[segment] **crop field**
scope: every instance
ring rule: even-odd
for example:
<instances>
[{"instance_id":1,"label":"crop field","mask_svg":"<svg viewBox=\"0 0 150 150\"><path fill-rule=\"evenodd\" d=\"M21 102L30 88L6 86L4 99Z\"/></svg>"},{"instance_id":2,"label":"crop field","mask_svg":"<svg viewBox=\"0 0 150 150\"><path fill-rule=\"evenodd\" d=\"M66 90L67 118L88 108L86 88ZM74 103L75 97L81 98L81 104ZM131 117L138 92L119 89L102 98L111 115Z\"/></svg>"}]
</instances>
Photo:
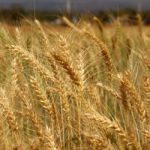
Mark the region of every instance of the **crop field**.
<instances>
[{"instance_id":1,"label":"crop field","mask_svg":"<svg viewBox=\"0 0 150 150\"><path fill-rule=\"evenodd\" d=\"M45 24L37 20L33 21L27 21L26 24L18 27L11 26L3 23L0 24L0 149L3 150L150 150L150 27L144 25L139 15L136 26L125 26L119 19L114 21L110 26L105 26L98 18L94 17L90 20L83 19L75 24L65 17L62 18L64 24L56 27Z\"/></svg>"}]
</instances>

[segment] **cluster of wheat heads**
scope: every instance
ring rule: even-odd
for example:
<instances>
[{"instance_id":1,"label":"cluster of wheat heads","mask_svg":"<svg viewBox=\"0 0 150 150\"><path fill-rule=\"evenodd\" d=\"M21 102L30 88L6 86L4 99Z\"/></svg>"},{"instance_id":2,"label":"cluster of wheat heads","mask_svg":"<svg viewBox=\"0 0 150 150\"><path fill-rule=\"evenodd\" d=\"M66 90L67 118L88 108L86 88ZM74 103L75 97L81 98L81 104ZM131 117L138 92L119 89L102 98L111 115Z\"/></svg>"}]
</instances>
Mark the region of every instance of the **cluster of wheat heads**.
<instances>
[{"instance_id":1,"label":"cluster of wheat heads","mask_svg":"<svg viewBox=\"0 0 150 150\"><path fill-rule=\"evenodd\" d=\"M31 24L32 32L24 32L24 29L18 28L10 31L1 24L0 33L0 129L0 149L7 150L15 149L24 150L97 150L146 150L150 149L150 82L149 74L150 64L150 39L144 27L140 24L140 31L138 27L125 28L119 21L115 21L112 28L104 27L99 19L95 17L89 21L84 20L75 25L64 17L63 20L70 27L61 33L50 31L37 20Z\"/></svg>"}]
</instances>

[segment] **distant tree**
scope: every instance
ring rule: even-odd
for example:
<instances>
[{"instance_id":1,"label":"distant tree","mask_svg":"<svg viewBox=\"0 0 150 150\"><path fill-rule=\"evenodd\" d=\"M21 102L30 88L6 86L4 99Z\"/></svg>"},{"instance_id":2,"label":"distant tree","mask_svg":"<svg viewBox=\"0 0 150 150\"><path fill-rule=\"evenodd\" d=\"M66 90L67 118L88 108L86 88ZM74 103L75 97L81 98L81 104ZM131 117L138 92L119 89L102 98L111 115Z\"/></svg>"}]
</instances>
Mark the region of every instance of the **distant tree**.
<instances>
[{"instance_id":1,"label":"distant tree","mask_svg":"<svg viewBox=\"0 0 150 150\"><path fill-rule=\"evenodd\" d=\"M26 11L24 9L20 4L16 3L14 4L12 4L10 8L11 13L10 16L10 20L16 23L19 23L22 18L22 17L26 15Z\"/></svg>"},{"instance_id":2,"label":"distant tree","mask_svg":"<svg viewBox=\"0 0 150 150\"><path fill-rule=\"evenodd\" d=\"M148 12L148 10L144 12L143 11L142 16L143 20L145 24L150 25L150 9Z\"/></svg>"},{"instance_id":3,"label":"distant tree","mask_svg":"<svg viewBox=\"0 0 150 150\"><path fill-rule=\"evenodd\" d=\"M105 11L99 11L98 13L98 17L100 17L101 21L105 23L111 22L110 21L110 14L112 13Z\"/></svg>"}]
</instances>

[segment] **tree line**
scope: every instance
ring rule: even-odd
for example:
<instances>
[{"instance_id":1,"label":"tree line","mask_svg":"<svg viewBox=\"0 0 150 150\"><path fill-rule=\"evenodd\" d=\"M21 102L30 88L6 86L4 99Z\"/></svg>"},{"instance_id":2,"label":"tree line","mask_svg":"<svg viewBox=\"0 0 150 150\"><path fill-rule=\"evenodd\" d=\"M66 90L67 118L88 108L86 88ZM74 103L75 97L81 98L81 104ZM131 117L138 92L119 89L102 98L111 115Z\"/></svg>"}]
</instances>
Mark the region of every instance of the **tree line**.
<instances>
[{"instance_id":1,"label":"tree line","mask_svg":"<svg viewBox=\"0 0 150 150\"><path fill-rule=\"evenodd\" d=\"M35 13L33 10L25 10L21 5L15 4L16 5L12 5L10 8L0 9L0 21L4 21L12 24L21 22L22 20L26 18L33 19L35 17L41 20L49 21L55 21L55 20L60 18L61 16L65 14L69 16L71 18L75 18L77 19L85 15L90 16L95 15L100 18L103 23L109 23L111 22L118 17L123 19L124 22L130 24L136 24L137 17L136 17L138 13L140 13L141 16L144 24L149 25L150 23L150 10L141 11L141 12L137 12L136 10L132 9L128 9L113 11L115 10L105 11L93 12L89 14L90 13L81 13L73 12L69 14L68 14L65 12L61 12L44 11L40 11L36 10L36 16Z\"/></svg>"}]
</instances>

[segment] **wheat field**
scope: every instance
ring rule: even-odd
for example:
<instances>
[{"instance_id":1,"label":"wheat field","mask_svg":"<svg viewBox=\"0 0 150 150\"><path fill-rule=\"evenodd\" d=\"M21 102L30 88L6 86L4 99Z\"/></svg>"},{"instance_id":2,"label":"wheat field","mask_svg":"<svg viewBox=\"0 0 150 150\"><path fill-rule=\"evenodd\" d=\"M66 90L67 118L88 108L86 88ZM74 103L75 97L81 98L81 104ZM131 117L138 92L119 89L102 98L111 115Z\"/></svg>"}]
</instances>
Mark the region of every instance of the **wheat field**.
<instances>
[{"instance_id":1,"label":"wheat field","mask_svg":"<svg viewBox=\"0 0 150 150\"><path fill-rule=\"evenodd\" d=\"M138 20L138 25L133 27L124 27L119 19L113 22L112 27L105 27L98 18L94 17L90 20L81 20L78 24L74 24L65 17L61 18L67 26L64 32L59 32L51 30L43 25L41 21L35 20L34 22L28 21L29 25L29 29L25 30L21 27L13 27L11 30L2 23L0 25L0 149L3 150L150 150L150 29L144 26L140 17Z\"/></svg>"}]
</instances>

